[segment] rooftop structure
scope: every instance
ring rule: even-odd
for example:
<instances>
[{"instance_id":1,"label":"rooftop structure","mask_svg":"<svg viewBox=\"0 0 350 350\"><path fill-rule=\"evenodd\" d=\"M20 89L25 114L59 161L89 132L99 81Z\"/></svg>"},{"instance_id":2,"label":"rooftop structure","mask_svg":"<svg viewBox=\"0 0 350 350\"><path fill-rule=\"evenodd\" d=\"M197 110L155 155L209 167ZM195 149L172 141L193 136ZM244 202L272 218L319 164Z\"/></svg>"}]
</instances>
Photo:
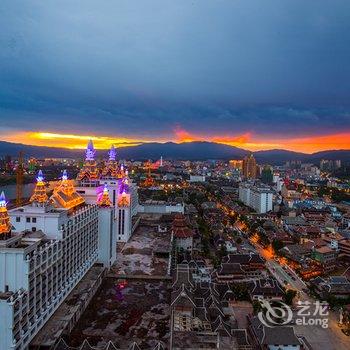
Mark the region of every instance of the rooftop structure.
<instances>
[{"instance_id":1,"label":"rooftop structure","mask_svg":"<svg viewBox=\"0 0 350 350\"><path fill-rule=\"evenodd\" d=\"M92 140L90 140L87 145L85 161L83 167L80 171L77 178L79 181L86 182L93 182L97 180L99 175L98 173L97 164L94 158L96 153L93 144Z\"/></svg>"},{"instance_id":2,"label":"rooftop structure","mask_svg":"<svg viewBox=\"0 0 350 350\"><path fill-rule=\"evenodd\" d=\"M83 197L80 196L76 191L72 181L68 179L67 171L64 170L61 181L58 187L55 188L53 194L50 199L50 201L54 206L59 208L62 207L68 209L73 208L85 202Z\"/></svg>"},{"instance_id":3,"label":"rooftop structure","mask_svg":"<svg viewBox=\"0 0 350 350\"><path fill-rule=\"evenodd\" d=\"M36 180L37 180L36 186L33 194L30 199L30 202L35 203L39 205L42 205L48 202L48 197L46 193L46 189L43 175L42 170L39 170Z\"/></svg>"},{"instance_id":4,"label":"rooftop structure","mask_svg":"<svg viewBox=\"0 0 350 350\"><path fill-rule=\"evenodd\" d=\"M93 167L98 169L94 160L95 151L90 140L87 146L85 163L77 178L78 185L77 192L84 199L87 204L96 204L96 197L98 200L98 204L102 207L111 206L114 210L113 218L115 222L114 228L116 232L113 234L117 237L117 241L124 242L128 241L135 227L132 224L132 218L138 213L138 197L136 185L129 179L127 170L122 163L119 167L116 157L116 150L113 145L108 154L108 159L105 166L100 173L94 173L93 177L90 176L92 164L95 164Z\"/></svg>"}]
</instances>

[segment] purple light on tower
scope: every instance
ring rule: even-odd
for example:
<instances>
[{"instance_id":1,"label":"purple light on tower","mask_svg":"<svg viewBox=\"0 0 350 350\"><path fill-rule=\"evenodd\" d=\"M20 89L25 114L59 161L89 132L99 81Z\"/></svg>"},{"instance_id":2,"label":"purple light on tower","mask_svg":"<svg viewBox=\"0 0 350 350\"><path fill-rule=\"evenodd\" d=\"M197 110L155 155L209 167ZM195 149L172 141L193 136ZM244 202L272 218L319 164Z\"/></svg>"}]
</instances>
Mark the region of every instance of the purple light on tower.
<instances>
[{"instance_id":1,"label":"purple light on tower","mask_svg":"<svg viewBox=\"0 0 350 350\"><path fill-rule=\"evenodd\" d=\"M67 170L63 170L62 180L68 180L68 177Z\"/></svg>"},{"instance_id":2,"label":"purple light on tower","mask_svg":"<svg viewBox=\"0 0 350 350\"><path fill-rule=\"evenodd\" d=\"M111 161L115 161L116 159L116 150L114 146L115 145L112 145L109 152L108 151L109 156L109 160Z\"/></svg>"},{"instance_id":3,"label":"purple light on tower","mask_svg":"<svg viewBox=\"0 0 350 350\"><path fill-rule=\"evenodd\" d=\"M37 178L36 178L38 182L42 182L44 179L44 178L42 170L39 170L37 176Z\"/></svg>"},{"instance_id":4,"label":"purple light on tower","mask_svg":"<svg viewBox=\"0 0 350 350\"><path fill-rule=\"evenodd\" d=\"M90 161L93 160L94 160L95 152L96 152L94 148L92 140L89 140L86 151L86 160Z\"/></svg>"},{"instance_id":5,"label":"purple light on tower","mask_svg":"<svg viewBox=\"0 0 350 350\"><path fill-rule=\"evenodd\" d=\"M7 204L6 199L4 192L3 190L0 195L0 207L6 207Z\"/></svg>"}]
</instances>

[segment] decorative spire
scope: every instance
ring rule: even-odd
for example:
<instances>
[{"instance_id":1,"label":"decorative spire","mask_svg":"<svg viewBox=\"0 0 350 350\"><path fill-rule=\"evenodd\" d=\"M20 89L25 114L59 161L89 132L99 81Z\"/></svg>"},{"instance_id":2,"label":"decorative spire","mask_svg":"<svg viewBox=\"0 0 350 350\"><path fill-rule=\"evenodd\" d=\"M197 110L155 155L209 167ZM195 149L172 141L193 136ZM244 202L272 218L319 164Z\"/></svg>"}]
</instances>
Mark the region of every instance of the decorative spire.
<instances>
[{"instance_id":1,"label":"decorative spire","mask_svg":"<svg viewBox=\"0 0 350 350\"><path fill-rule=\"evenodd\" d=\"M109 152L108 151L109 157L109 161L115 161L116 159L116 150L113 144L112 145Z\"/></svg>"},{"instance_id":2,"label":"decorative spire","mask_svg":"<svg viewBox=\"0 0 350 350\"><path fill-rule=\"evenodd\" d=\"M89 161L94 160L94 157L96 152L94 148L92 140L90 139L87 146L86 153L86 160Z\"/></svg>"},{"instance_id":3,"label":"decorative spire","mask_svg":"<svg viewBox=\"0 0 350 350\"><path fill-rule=\"evenodd\" d=\"M98 198L97 204L101 207L108 207L112 206L112 203L109 197L109 191L106 183L104 186L103 192L99 199Z\"/></svg>"},{"instance_id":4,"label":"decorative spire","mask_svg":"<svg viewBox=\"0 0 350 350\"><path fill-rule=\"evenodd\" d=\"M62 180L64 181L68 180L68 176L66 168L64 171L63 169Z\"/></svg>"},{"instance_id":5,"label":"decorative spire","mask_svg":"<svg viewBox=\"0 0 350 350\"><path fill-rule=\"evenodd\" d=\"M43 204L47 202L48 198L46 191L43 174L41 170L39 170L37 177L37 183L33 194L31 198L30 197L30 202L33 202Z\"/></svg>"},{"instance_id":6,"label":"decorative spire","mask_svg":"<svg viewBox=\"0 0 350 350\"><path fill-rule=\"evenodd\" d=\"M2 191L0 195L0 240L6 239L9 238L11 231L11 225L7 210L7 204L4 192Z\"/></svg>"},{"instance_id":7,"label":"decorative spire","mask_svg":"<svg viewBox=\"0 0 350 350\"><path fill-rule=\"evenodd\" d=\"M6 204L7 206L5 195L3 190L0 195L0 208L1 208L5 207L6 209Z\"/></svg>"},{"instance_id":8,"label":"decorative spire","mask_svg":"<svg viewBox=\"0 0 350 350\"><path fill-rule=\"evenodd\" d=\"M96 153L93 144L92 140L91 139L88 143L86 151L86 157L85 162L77 177L77 180L81 181L85 180L90 181L94 181L98 180L98 171L96 161L94 160L95 154Z\"/></svg>"},{"instance_id":9,"label":"decorative spire","mask_svg":"<svg viewBox=\"0 0 350 350\"><path fill-rule=\"evenodd\" d=\"M109 157L108 161L105 166L105 167L102 172L102 178L118 178L118 164L116 160L116 148L112 145L109 152L108 153Z\"/></svg>"}]
</instances>

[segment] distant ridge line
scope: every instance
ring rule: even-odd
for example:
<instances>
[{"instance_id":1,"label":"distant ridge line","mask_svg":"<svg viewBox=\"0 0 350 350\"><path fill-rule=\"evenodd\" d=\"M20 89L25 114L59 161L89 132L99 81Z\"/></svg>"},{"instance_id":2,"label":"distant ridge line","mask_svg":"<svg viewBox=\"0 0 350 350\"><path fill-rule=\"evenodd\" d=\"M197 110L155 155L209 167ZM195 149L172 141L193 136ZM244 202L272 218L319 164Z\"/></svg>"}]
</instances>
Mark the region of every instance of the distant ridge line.
<instances>
[{"instance_id":1,"label":"distant ridge line","mask_svg":"<svg viewBox=\"0 0 350 350\"><path fill-rule=\"evenodd\" d=\"M339 159L346 162L350 162L350 150L335 150L323 151L310 154L279 149L266 150L253 152L240 148L224 144L202 141L194 141L196 142L175 143L171 142L163 143L145 143L135 146L129 146L118 148L117 153L119 159L147 160L146 159L158 160L162 155L164 160L168 159L179 160L197 160L220 159L224 160L233 159L242 159L247 155L252 153L259 163L278 164L282 164L289 160L299 160L303 162L318 162L322 159L328 159L332 160ZM30 157L43 158L84 158L84 150L27 145L23 144L0 141L0 156L11 155L13 158L18 156L19 151L23 151L26 158ZM107 150L97 150L97 156L102 158L107 156Z\"/></svg>"}]
</instances>

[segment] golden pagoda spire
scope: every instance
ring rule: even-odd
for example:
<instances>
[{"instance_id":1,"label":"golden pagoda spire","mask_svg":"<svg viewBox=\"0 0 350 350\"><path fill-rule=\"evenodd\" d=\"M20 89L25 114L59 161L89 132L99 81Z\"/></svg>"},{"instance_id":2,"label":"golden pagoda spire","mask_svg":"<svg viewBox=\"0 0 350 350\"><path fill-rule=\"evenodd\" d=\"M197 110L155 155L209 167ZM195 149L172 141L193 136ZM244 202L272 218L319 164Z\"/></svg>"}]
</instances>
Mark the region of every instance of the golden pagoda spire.
<instances>
[{"instance_id":1,"label":"golden pagoda spire","mask_svg":"<svg viewBox=\"0 0 350 350\"><path fill-rule=\"evenodd\" d=\"M6 205L7 205L5 196L3 190L0 195L0 240L2 240L6 239L10 237L11 230L11 226L10 219L8 215L7 209Z\"/></svg>"},{"instance_id":2,"label":"golden pagoda spire","mask_svg":"<svg viewBox=\"0 0 350 350\"><path fill-rule=\"evenodd\" d=\"M42 204L46 203L48 201L48 197L46 193L46 191L43 174L41 170L39 170L37 177L37 183L33 194L31 198L30 197L30 202L34 202Z\"/></svg>"},{"instance_id":3,"label":"golden pagoda spire","mask_svg":"<svg viewBox=\"0 0 350 350\"><path fill-rule=\"evenodd\" d=\"M109 197L109 193L108 189L107 184L105 184L102 195L100 197L97 202L97 204L101 207L108 207L112 206L112 203Z\"/></svg>"}]
</instances>

